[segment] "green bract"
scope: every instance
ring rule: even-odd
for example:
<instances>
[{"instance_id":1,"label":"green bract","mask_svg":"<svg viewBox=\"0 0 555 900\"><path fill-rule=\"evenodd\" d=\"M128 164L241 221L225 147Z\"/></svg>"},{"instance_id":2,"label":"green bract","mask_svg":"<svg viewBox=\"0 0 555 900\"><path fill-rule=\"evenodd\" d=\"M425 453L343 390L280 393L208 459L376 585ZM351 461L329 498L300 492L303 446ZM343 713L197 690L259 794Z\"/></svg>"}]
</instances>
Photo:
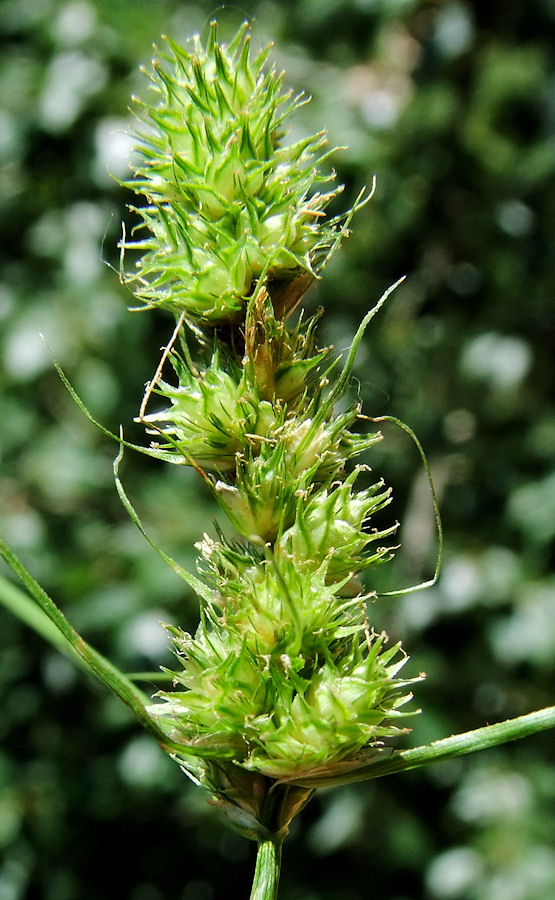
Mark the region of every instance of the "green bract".
<instances>
[{"instance_id":1,"label":"green bract","mask_svg":"<svg viewBox=\"0 0 555 900\"><path fill-rule=\"evenodd\" d=\"M284 286L300 276L315 276L341 236L346 216L325 220L325 209L342 188L320 191L315 188L334 179L320 167L329 155L324 133L291 143L284 142L290 116L306 99L282 90L283 77L273 69L263 70L268 48L251 60L249 27L245 24L228 46L218 44L214 23L206 48L196 36L189 51L166 39L167 49L153 60L151 103L139 103L138 160L134 166L135 178L128 186L145 196L148 204L135 210L141 219L138 240L122 239L122 249L140 252L135 271L122 276L143 303L181 313L204 323L238 321L261 275Z\"/></svg>"}]
</instances>

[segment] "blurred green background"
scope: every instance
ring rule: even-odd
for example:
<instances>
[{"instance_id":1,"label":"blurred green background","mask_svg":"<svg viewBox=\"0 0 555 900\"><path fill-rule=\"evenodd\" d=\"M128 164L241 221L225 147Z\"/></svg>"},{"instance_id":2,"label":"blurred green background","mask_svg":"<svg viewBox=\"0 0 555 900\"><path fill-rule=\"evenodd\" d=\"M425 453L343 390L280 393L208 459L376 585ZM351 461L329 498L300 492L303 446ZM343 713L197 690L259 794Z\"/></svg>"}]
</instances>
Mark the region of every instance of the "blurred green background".
<instances>
[{"instance_id":1,"label":"blurred green background","mask_svg":"<svg viewBox=\"0 0 555 900\"><path fill-rule=\"evenodd\" d=\"M230 32L246 15L253 18L255 45L275 40L274 57L291 86L314 95L294 124L302 132L327 127L331 143L346 146L335 162L349 202L377 174L376 197L355 219L353 233L308 299L327 308L320 339L345 349L362 316L393 280L408 276L369 329L355 372L367 415L395 414L413 427L429 455L441 500L447 550L440 583L429 591L376 602L371 617L410 652L412 672L428 672L416 696L423 710L405 747L552 704L555 691L555 579L552 573L555 506L553 374L555 254L555 2L427 0L246 0L217 14ZM153 669L170 661L160 620L195 628L197 603L142 539L121 507L113 485L112 460L117 449L85 420L60 383L39 331L94 414L114 430L122 422L129 438L141 438L132 421L171 326L168 318L127 312L130 297L113 270L127 195L108 174L125 177L129 157L128 98L147 89L137 65L150 59L152 41L165 31L178 41L206 28L213 4L134 0L5 0L0 7L0 182L2 274L0 280L0 531L89 640L126 670ZM249 893L254 847L234 834L118 703L0 608L0 900L210 900ZM554 739L550 733L423 771L319 794L295 824L284 852L283 900L444 900L547 900L555 896ZM194 566L194 544L216 513L193 473L127 453L123 474L127 489L155 540L188 567ZM430 576L436 550L432 507L419 458L406 435L387 425L386 439L367 462L395 488L394 516L402 521L397 561L379 573L381 589L410 585Z\"/></svg>"}]
</instances>

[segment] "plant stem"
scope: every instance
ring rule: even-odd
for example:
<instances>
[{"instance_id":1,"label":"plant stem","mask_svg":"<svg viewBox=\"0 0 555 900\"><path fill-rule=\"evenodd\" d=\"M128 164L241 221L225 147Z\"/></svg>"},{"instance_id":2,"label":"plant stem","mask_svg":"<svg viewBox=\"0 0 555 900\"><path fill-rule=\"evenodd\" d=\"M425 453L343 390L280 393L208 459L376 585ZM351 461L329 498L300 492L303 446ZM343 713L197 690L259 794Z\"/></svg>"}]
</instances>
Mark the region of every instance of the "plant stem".
<instances>
[{"instance_id":1,"label":"plant stem","mask_svg":"<svg viewBox=\"0 0 555 900\"><path fill-rule=\"evenodd\" d=\"M36 603L25 593L9 580L0 575L0 604L4 607L75 663L83 667L87 668L80 656L73 649L58 628Z\"/></svg>"},{"instance_id":2,"label":"plant stem","mask_svg":"<svg viewBox=\"0 0 555 900\"><path fill-rule=\"evenodd\" d=\"M84 667L115 694L131 709L145 729L154 737L167 752L183 749L168 738L146 710L147 698L124 674L84 640L41 586L33 577L9 547L0 538L0 555L24 584L36 606L36 614L32 615L29 597L14 586L4 587L0 594L0 600L25 622L33 627L44 637L60 649L64 646L71 656L77 655ZM47 620L57 630L57 636L47 624Z\"/></svg>"},{"instance_id":3,"label":"plant stem","mask_svg":"<svg viewBox=\"0 0 555 900\"><path fill-rule=\"evenodd\" d=\"M258 846L256 864L250 900L277 900L281 861L281 855L282 841L274 836L259 839Z\"/></svg>"}]
</instances>

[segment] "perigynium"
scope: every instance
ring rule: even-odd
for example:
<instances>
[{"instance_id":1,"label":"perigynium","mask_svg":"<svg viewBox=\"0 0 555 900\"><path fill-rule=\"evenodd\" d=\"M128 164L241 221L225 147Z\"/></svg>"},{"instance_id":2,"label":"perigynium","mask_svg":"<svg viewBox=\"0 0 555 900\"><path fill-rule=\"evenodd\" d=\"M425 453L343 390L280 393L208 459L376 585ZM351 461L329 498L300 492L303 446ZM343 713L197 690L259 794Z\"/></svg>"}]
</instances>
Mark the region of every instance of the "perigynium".
<instances>
[{"instance_id":1,"label":"perigynium","mask_svg":"<svg viewBox=\"0 0 555 900\"><path fill-rule=\"evenodd\" d=\"M401 674L407 659L399 643L388 645L386 636L373 630L367 602L373 591L362 587L361 574L392 557L387 542L397 526L375 527L373 516L390 502L392 492L379 480L368 483L366 457L381 435L360 432L360 403L348 399L351 361L342 367L332 348L318 348L315 332L319 314L292 313L343 237L362 197L343 215L329 217L326 210L340 192L327 165L331 152L322 133L288 144L289 118L306 100L282 89L283 76L265 65L268 49L253 58L249 27L245 24L228 46L219 43L214 22L206 46L196 36L187 50L168 40L150 72L152 99L138 104L137 160L128 186L147 201L131 209L140 216L139 239L122 239L122 279L144 305L173 313L177 324L138 417L153 438L152 449L166 461L197 468L238 534L235 538L207 534L199 544L199 568L208 590L202 600L200 625L194 635L168 627L176 658L173 689L160 692L150 710L179 751L174 754L186 772L221 800L245 831L283 833L291 816L311 792L279 789L302 776L333 778L334 770L362 765L384 740L399 735L414 680ZM129 250L135 255L134 272L126 271Z\"/></svg>"}]
</instances>

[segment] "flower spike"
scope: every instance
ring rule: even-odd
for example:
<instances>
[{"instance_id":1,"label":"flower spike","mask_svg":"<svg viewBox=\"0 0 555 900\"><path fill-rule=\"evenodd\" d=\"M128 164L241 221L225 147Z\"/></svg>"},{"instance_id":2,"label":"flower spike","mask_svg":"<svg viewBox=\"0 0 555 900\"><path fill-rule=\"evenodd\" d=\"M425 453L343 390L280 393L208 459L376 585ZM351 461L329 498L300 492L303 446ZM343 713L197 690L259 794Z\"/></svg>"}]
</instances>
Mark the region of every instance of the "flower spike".
<instances>
[{"instance_id":1,"label":"flower spike","mask_svg":"<svg viewBox=\"0 0 555 900\"><path fill-rule=\"evenodd\" d=\"M333 182L333 175L321 169L330 154L324 132L289 144L285 142L290 116L306 100L282 90L283 75L264 68L266 51L251 59L249 26L246 22L229 45L219 44L214 24L206 47L195 37L191 52L166 39L169 52L156 54L150 76L154 101L137 105L137 160L129 187L146 198L146 206L132 208L139 219L134 239L121 238L121 251L137 253L135 271L121 274L139 301L149 307L160 307L212 325L239 321L262 276L278 290L303 276L316 277L332 250L344 234L346 216L326 219L326 209L342 187L316 191L316 185Z\"/></svg>"},{"instance_id":2,"label":"flower spike","mask_svg":"<svg viewBox=\"0 0 555 900\"><path fill-rule=\"evenodd\" d=\"M122 251L138 251L137 268L127 279L141 303L173 312L177 323L145 395L138 419L152 436L151 454L173 463L193 466L202 476L238 537L232 538L224 528L198 542L201 621L194 635L174 626L167 628L176 658L172 690L161 690L149 710L187 774L207 788L251 836L265 827L263 808L253 795L301 779L327 779L366 764L386 739L400 735L414 679L400 674L408 659L398 643L392 645L369 624L367 601L376 596L371 580L373 570L391 558L396 524L381 524L378 518L391 501L391 491L380 478L368 479L366 462L353 462L382 439L379 432L357 433L354 427L363 420L357 400L348 398L356 352L367 325L385 301L392 288L364 318L341 369L332 347L317 347L316 330L321 313L291 315L346 233L354 212L370 198L361 193L346 215L327 217L328 206L341 190L325 167L330 155L323 132L287 143L289 118L307 99L283 90L283 76L264 66L266 54L252 55L247 23L227 46L219 42L215 24L205 45L197 36L187 50L170 41L154 62L151 77L155 100L139 107L138 157L129 186L146 198L135 237L122 239ZM301 791L292 808L282 809L281 830L310 794Z\"/></svg>"}]
</instances>

